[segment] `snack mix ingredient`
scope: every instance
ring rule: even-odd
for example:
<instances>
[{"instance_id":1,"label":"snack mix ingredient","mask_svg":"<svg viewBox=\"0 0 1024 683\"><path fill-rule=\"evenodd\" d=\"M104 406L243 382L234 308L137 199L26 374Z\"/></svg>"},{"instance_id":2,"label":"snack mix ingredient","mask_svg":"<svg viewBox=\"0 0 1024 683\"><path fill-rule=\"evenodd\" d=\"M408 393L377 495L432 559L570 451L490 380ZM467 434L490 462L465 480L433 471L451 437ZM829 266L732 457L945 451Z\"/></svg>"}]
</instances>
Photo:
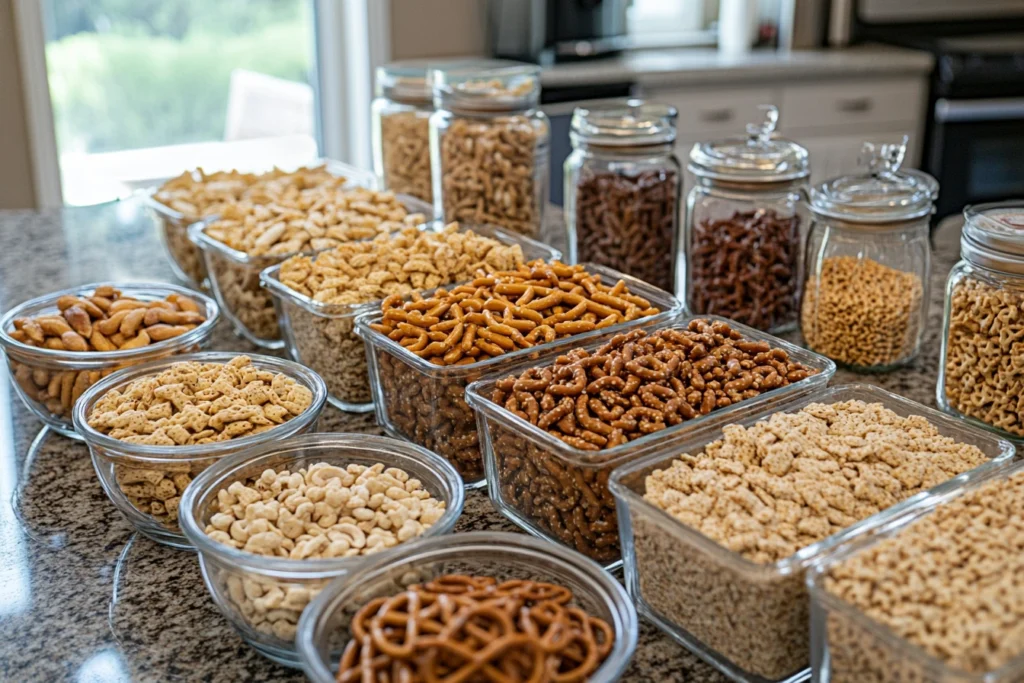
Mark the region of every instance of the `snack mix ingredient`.
<instances>
[{"instance_id":1,"label":"snack mix ingredient","mask_svg":"<svg viewBox=\"0 0 1024 683\"><path fill-rule=\"evenodd\" d=\"M385 184L388 190L400 194L407 194L426 202L432 202L432 180L429 141L429 117L420 112L412 111L402 111L382 115L380 120L381 140L381 151Z\"/></svg>"},{"instance_id":2,"label":"snack mix ingredient","mask_svg":"<svg viewBox=\"0 0 1024 683\"><path fill-rule=\"evenodd\" d=\"M312 404L313 395L309 389L285 375L255 368L247 356L239 356L226 363L201 363L192 361L176 363L156 375L135 380L120 389L112 389L97 400L88 418L89 426L114 439L137 444L168 446L188 446L213 443L256 434L269 430L305 412ZM210 460L164 464L159 466L114 464L115 481L134 507L173 529L177 524L179 499L193 476L210 464Z\"/></svg>"},{"instance_id":3,"label":"snack mix ingredient","mask_svg":"<svg viewBox=\"0 0 1024 683\"><path fill-rule=\"evenodd\" d=\"M1017 291L993 286L969 276L954 285L949 301L949 316L942 390L949 406L963 414L1019 437L1024 435L1024 412L1021 408L1020 366L1022 355L1020 340L1024 327L1020 312L1024 306L1024 295Z\"/></svg>"},{"instance_id":4,"label":"snack mix ingredient","mask_svg":"<svg viewBox=\"0 0 1024 683\"><path fill-rule=\"evenodd\" d=\"M708 444L701 454L684 454L667 468L653 471L646 479L645 500L711 540L755 563L771 564L936 485L985 463L987 458L977 447L943 436L922 416L902 417L880 404L854 400L832 404L811 404L794 413L777 413L748 427L725 425L722 439ZM807 667L809 608L802 571L757 578L690 544L686 544L644 515L634 514L634 544L642 599L663 618L674 623L743 670L773 680Z\"/></svg>"},{"instance_id":5,"label":"snack mix ingredient","mask_svg":"<svg viewBox=\"0 0 1024 683\"><path fill-rule=\"evenodd\" d=\"M125 296L111 285L97 288L90 296L64 295L57 300L57 313L13 320L14 329L8 332L10 338L33 347L60 351L81 352L105 352L143 348L185 334L206 321L205 313L195 301L183 295L171 294L165 300L145 301ZM75 402L93 384L117 368L59 371L11 360L12 374L24 393L54 416L68 417Z\"/></svg>"},{"instance_id":6,"label":"snack mix ingredient","mask_svg":"<svg viewBox=\"0 0 1024 683\"><path fill-rule=\"evenodd\" d=\"M916 352L921 329L922 282L918 274L894 269L867 258L841 256L825 258L821 263L820 274L808 277L801 311L802 333L810 349L846 365L864 367L883 367L909 360Z\"/></svg>"},{"instance_id":7,"label":"snack mix ingredient","mask_svg":"<svg viewBox=\"0 0 1024 683\"><path fill-rule=\"evenodd\" d=\"M439 577L390 596L376 598L359 608L349 624L351 637L342 655L337 676L338 683L385 683L393 681L424 683L431 681L468 680L489 682L582 683L604 663L615 641L615 632L607 622L572 604L573 592L564 586L528 580L497 581L494 577L451 574ZM402 647L395 647L395 637L402 637Z\"/></svg>"},{"instance_id":8,"label":"snack mix ingredient","mask_svg":"<svg viewBox=\"0 0 1024 683\"><path fill-rule=\"evenodd\" d=\"M767 342L746 340L725 322L695 319L685 328L667 329L647 334L642 329L619 335L592 353L577 348L558 358L553 366L535 368L498 381L491 400L574 448L592 452L613 447L809 377L815 371L791 360L783 349L772 349ZM594 559L609 562L621 556L614 500L607 485L610 472L620 462L584 466L569 462L492 421L489 426L497 467L497 481L503 502L549 534Z\"/></svg>"},{"instance_id":9,"label":"snack mix ingredient","mask_svg":"<svg viewBox=\"0 0 1024 683\"><path fill-rule=\"evenodd\" d=\"M489 274L481 272L473 282L436 292L426 299L416 293L410 302L393 296L383 301L381 322L370 327L403 346L409 352L437 366L465 366L507 353L659 313L659 309L646 300L629 292L623 280L609 286L581 267L536 260L513 270ZM414 368L401 355L376 347L381 393L389 421L407 438L449 459L467 481L478 481L484 476L475 413L464 400L464 387L480 375L465 371L445 376L432 376Z\"/></svg>"},{"instance_id":10,"label":"snack mix ingredient","mask_svg":"<svg viewBox=\"0 0 1024 683\"><path fill-rule=\"evenodd\" d=\"M800 217L795 215L785 217L773 209L760 209L751 211L736 212L727 218L698 220L693 227L688 265L691 270L689 290L689 298L693 312L702 315L719 315L764 331L772 331L796 322L799 292Z\"/></svg>"},{"instance_id":11,"label":"snack mix ingredient","mask_svg":"<svg viewBox=\"0 0 1024 683\"><path fill-rule=\"evenodd\" d=\"M905 529L833 566L824 578L824 589L954 669L976 675L998 669L1024 651L1024 471L1005 479L992 482L941 505ZM837 611L828 615L827 628L832 680L868 683L932 679L934 673L879 638Z\"/></svg>"},{"instance_id":12,"label":"snack mix ingredient","mask_svg":"<svg viewBox=\"0 0 1024 683\"><path fill-rule=\"evenodd\" d=\"M284 299L279 301L289 320L291 338L301 360L324 378L332 396L351 404L367 403L371 400L364 345L354 332L355 316L349 306L380 300L392 295L403 296L414 291L471 279L475 273L491 273L516 269L524 262L520 245L507 245L469 230L460 233L458 224L450 224L438 233L407 227L397 236L382 235L370 242L347 243L313 257L302 255L294 256L283 263L279 274L280 282L319 303L339 307L334 310L313 311Z\"/></svg>"},{"instance_id":13,"label":"snack mix ingredient","mask_svg":"<svg viewBox=\"0 0 1024 683\"><path fill-rule=\"evenodd\" d=\"M611 267L651 284L665 291L675 291L675 275L676 229L678 222L678 176L674 171L651 170L629 176L616 172L593 173L584 171L577 188L576 223L577 259L582 262L592 262Z\"/></svg>"},{"instance_id":14,"label":"snack mix ingredient","mask_svg":"<svg viewBox=\"0 0 1024 683\"><path fill-rule=\"evenodd\" d=\"M380 462L369 467L349 463L345 468L322 461L294 471L266 469L260 476L219 490L205 533L213 540L253 554L297 560L356 557L375 554L420 536L440 519L446 510L446 502L435 499L421 482L400 468L387 468ZM291 642L294 638L296 625L305 607L327 583L322 579L289 582L255 574L241 575L235 570L223 570L221 577L228 598L249 625L257 630Z\"/></svg>"}]
</instances>

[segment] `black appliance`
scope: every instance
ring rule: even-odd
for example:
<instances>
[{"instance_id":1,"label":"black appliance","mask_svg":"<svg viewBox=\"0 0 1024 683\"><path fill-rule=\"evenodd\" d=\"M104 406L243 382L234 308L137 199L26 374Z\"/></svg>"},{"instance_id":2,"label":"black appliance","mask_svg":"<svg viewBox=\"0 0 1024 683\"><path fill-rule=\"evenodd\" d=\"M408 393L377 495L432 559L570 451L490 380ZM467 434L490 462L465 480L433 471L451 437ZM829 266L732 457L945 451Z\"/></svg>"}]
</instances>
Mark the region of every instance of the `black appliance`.
<instances>
[{"instance_id":1,"label":"black appliance","mask_svg":"<svg viewBox=\"0 0 1024 683\"><path fill-rule=\"evenodd\" d=\"M621 51L626 39L626 8L629 0L489 0L489 20L492 51L495 56L545 64L604 56Z\"/></svg>"},{"instance_id":2,"label":"black appliance","mask_svg":"<svg viewBox=\"0 0 1024 683\"><path fill-rule=\"evenodd\" d=\"M929 15L927 11L955 7L959 13L968 8L948 0L918 0L913 3L916 16L896 22L866 21L864 13L854 12L851 35L855 42L880 41L929 51L935 56L936 64L932 75L922 168L940 180L940 193L936 208L936 219L959 212L966 204L1011 198L1024 197L1024 83L1024 1L986 0L991 9L998 8L1001 17L968 21L959 16L955 20L940 13Z\"/></svg>"}]
</instances>

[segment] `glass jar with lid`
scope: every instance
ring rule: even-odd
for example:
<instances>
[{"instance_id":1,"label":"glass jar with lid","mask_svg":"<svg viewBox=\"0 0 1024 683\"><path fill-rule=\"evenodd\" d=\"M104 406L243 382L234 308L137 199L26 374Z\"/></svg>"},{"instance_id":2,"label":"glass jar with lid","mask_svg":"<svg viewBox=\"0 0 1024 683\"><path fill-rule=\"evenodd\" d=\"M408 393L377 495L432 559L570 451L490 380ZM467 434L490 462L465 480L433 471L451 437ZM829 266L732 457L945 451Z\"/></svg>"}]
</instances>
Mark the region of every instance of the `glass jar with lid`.
<instances>
[{"instance_id":1,"label":"glass jar with lid","mask_svg":"<svg viewBox=\"0 0 1024 683\"><path fill-rule=\"evenodd\" d=\"M540 66L520 64L493 68L466 67L432 71L435 111L430 120L430 138L435 212L447 221L458 221L467 224L489 224L531 236L540 233L548 192L549 120L538 108L540 89Z\"/></svg>"},{"instance_id":2,"label":"glass jar with lid","mask_svg":"<svg viewBox=\"0 0 1024 683\"><path fill-rule=\"evenodd\" d=\"M924 172L900 169L905 154L907 137L897 144L864 143L861 164L866 166L866 173L838 177L812 188L811 207L814 217L807 243L807 272L801 309L801 329L807 347L854 371L885 371L911 362L917 355L924 330L928 298L930 263L929 225L938 191L938 181Z\"/></svg>"},{"instance_id":3,"label":"glass jar with lid","mask_svg":"<svg viewBox=\"0 0 1024 683\"><path fill-rule=\"evenodd\" d=\"M1018 443L1024 442L1024 290L1024 199L1008 202L969 206L964 210L965 222L961 238L961 260L949 273L945 293L941 356L936 395L938 405L947 412L993 430Z\"/></svg>"},{"instance_id":4,"label":"glass jar with lid","mask_svg":"<svg viewBox=\"0 0 1024 683\"><path fill-rule=\"evenodd\" d=\"M684 296L691 313L721 315L763 331L776 332L796 328L802 269L802 243L808 216L807 202L808 152L803 146L774 134L779 115L776 107L763 104L764 122L748 124L746 136L695 144L691 151L688 169L695 177L696 183L686 199Z\"/></svg>"},{"instance_id":5,"label":"glass jar with lid","mask_svg":"<svg viewBox=\"0 0 1024 683\"><path fill-rule=\"evenodd\" d=\"M631 100L620 105L597 109L576 108L573 116L570 135L573 151L565 162L566 217L570 258L575 262L599 263L636 277L664 290L675 292L678 215L681 187L681 167L673 149L676 133L677 110L670 106Z\"/></svg>"},{"instance_id":6,"label":"glass jar with lid","mask_svg":"<svg viewBox=\"0 0 1024 683\"><path fill-rule=\"evenodd\" d=\"M372 133L374 169L383 189L410 196L432 203L432 187L429 136L429 118L433 111L432 91L428 79L428 67L413 63L396 63L378 68L376 73L375 98L372 104Z\"/></svg>"}]
</instances>

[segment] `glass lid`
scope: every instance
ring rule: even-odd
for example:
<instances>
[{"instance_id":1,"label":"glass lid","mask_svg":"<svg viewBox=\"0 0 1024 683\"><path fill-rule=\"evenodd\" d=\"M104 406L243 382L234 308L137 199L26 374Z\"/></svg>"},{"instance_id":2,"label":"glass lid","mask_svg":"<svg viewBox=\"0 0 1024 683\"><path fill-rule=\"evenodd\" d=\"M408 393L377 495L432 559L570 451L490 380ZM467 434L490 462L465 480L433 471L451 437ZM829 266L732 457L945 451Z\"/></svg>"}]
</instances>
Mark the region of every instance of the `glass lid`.
<instances>
[{"instance_id":1,"label":"glass lid","mask_svg":"<svg viewBox=\"0 0 1024 683\"><path fill-rule=\"evenodd\" d=\"M431 87L428 78L430 68L426 63L400 62L378 67L376 74L376 96L406 102L430 102L432 97Z\"/></svg>"},{"instance_id":2,"label":"glass lid","mask_svg":"<svg viewBox=\"0 0 1024 683\"><path fill-rule=\"evenodd\" d=\"M594 145L627 147L665 144L675 142L677 111L673 106L646 103L641 100L632 99L620 104L594 109L576 107L572 118L570 138L574 146L581 142Z\"/></svg>"},{"instance_id":3,"label":"glass lid","mask_svg":"<svg viewBox=\"0 0 1024 683\"><path fill-rule=\"evenodd\" d=\"M855 223L875 224L905 221L930 215L933 211L939 187L935 178L923 172L899 168L905 157L908 137L904 135L900 143L864 143L859 163L867 169L866 173L837 177L812 188L811 205L814 213Z\"/></svg>"},{"instance_id":4,"label":"glass lid","mask_svg":"<svg viewBox=\"0 0 1024 683\"><path fill-rule=\"evenodd\" d=\"M765 119L760 123L751 123L746 126L747 136L695 144L690 153L689 170L697 176L736 182L782 182L806 177L809 173L808 151L795 142L774 135L780 112L773 105L762 105L758 108L765 113Z\"/></svg>"},{"instance_id":5,"label":"glass lid","mask_svg":"<svg viewBox=\"0 0 1024 683\"><path fill-rule=\"evenodd\" d=\"M541 70L539 66L499 60L491 60L469 66L432 70L431 77L435 107L480 111L512 111L530 108L539 102Z\"/></svg>"},{"instance_id":6,"label":"glass lid","mask_svg":"<svg viewBox=\"0 0 1024 683\"><path fill-rule=\"evenodd\" d=\"M965 223L961 240L961 252L964 258L977 265L1015 273L1024 273L1024 199L1003 202L969 206L964 209Z\"/></svg>"}]
</instances>

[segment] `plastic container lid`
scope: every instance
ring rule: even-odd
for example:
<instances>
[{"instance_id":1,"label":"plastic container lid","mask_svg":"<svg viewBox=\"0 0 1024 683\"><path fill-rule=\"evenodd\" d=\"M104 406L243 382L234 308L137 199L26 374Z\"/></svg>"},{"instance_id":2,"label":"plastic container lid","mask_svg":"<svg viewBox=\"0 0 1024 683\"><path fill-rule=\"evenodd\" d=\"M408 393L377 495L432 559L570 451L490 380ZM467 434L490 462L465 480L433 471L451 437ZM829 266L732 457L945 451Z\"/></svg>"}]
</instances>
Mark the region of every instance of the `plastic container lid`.
<instances>
[{"instance_id":1,"label":"plastic container lid","mask_svg":"<svg viewBox=\"0 0 1024 683\"><path fill-rule=\"evenodd\" d=\"M1016 274L1024 274L1024 200L1013 200L1004 202L967 206L964 210L965 223L961 239L961 253L963 258L976 265Z\"/></svg>"},{"instance_id":2,"label":"plastic container lid","mask_svg":"<svg viewBox=\"0 0 1024 683\"><path fill-rule=\"evenodd\" d=\"M779 117L778 109L771 105L763 105L759 108L765 112L765 121L746 125L747 136L695 144L690 153L689 170L697 176L728 181L760 183L783 182L803 178L809 175L808 152L804 147L790 140L778 137L774 133Z\"/></svg>"},{"instance_id":3,"label":"plastic container lid","mask_svg":"<svg viewBox=\"0 0 1024 683\"><path fill-rule=\"evenodd\" d=\"M867 167L867 173L837 177L812 188L811 197L811 208L817 214L854 223L873 225L905 221L931 215L939 188L937 180L924 172L899 169L905 157L908 137L904 136L901 142L878 144L864 142L860 163Z\"/></svg>"},{"instance_id":4,"label":"plastic container lid","mask_svg":"<svg viewBox=\"0 0 1024 683\"><path fill-rule=\"evenodd\" d=\"M431 77L435 107L439 109L453 109L475 111L517 111L535 107L539 101L541 70L539 66L503 60L484 60L466 66L432 69Z\"/></svg>"},{"instance_id":5,"label":"plastic container lid","mask_svg":"<svg viewBox=\"0 0 1024 683\"><path fill-rule=\"evenodd\" d=\"M595 109L578 107L574 110L571 126L570 138L574 147L581 143L613 147L626 147L668 144L676 140L676 120L679 114L675 107L632 99L621 104Z\"/></svg>"}]
</instances>

